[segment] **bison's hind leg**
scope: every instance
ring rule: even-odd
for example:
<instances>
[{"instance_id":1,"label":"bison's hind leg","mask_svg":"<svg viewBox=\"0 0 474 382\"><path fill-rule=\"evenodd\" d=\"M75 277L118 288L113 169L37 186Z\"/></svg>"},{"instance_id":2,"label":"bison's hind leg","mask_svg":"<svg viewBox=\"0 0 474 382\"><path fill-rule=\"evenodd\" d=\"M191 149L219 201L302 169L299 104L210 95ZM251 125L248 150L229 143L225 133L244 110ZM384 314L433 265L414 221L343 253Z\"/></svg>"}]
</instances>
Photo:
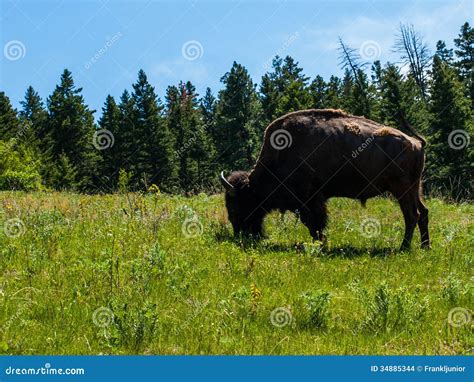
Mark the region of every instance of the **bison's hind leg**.
<instances>
[{"instance_id":1,"label":"bison's hind leg","mask_svg":"<svg viewBox=\"0 0 474 382\"><path fill-rule=\"evenodd\" d=\"M413 192L413 188L411 188L403 194L397 197L404 217L405 225L405 231L403 241L400 250L402 251L407 250L410 248L414 230L419 220L420 214L418 210L418 188L416 188L416 192L417 193Z\"/></svg>"},{"instance_id":2,"label":"bison's hind leg","mask_svg":"<svg viewBox=\"0 0 474 382\"><path fill-rule=\"evenodd\" d=\"M422 191L420 187L417 200L418 205L418 209L420 216L418 222L419 229L421 238L421 247L426 249L430 248L430 240L428 226L428 209L422 200Z\"/></svg>"}]
</instances>

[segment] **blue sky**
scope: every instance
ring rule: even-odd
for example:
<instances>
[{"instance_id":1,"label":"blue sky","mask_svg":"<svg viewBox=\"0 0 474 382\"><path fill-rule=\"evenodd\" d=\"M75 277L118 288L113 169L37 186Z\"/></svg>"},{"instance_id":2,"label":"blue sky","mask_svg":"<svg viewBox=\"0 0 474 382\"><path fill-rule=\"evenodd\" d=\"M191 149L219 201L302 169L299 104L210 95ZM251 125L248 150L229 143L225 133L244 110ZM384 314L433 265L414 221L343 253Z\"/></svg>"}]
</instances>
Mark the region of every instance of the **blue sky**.
<instances>
[{"instance_id":1,"label":"blue sky","mask_svg":"<svg viewBox=\"0 0 474 382\"><path fill-rule=\"evenodd\" d=\"M437 39L444 39L450 47L464 21L473 22L473 1L369 1L147 1L143 0L113 1L47 1L35 0L23 1L1 0L0 37L2 51L0 73L0 89L10 97L17 109L27 87L31 85L45 98L52 92L64 67L71 70L77 85L82 87L85 100L96 113L97 119L107 93L118 98L125 88L130 89L140 68L144 69L162 101L167 86L183 80L191 80L202 95L208 85L215 93L221 88L220 79L230 68L234 60L246 66L257 83L268 68L274 54L290 55L299 61L306 74L313 77L318 73L327 79L332 74L339 74L337 46L339 35L350 46L360 51L370 61L374 59L397 61L399 57L391 51L399 23L412 23L433 50Z\"/></svg>"}]
</instances>

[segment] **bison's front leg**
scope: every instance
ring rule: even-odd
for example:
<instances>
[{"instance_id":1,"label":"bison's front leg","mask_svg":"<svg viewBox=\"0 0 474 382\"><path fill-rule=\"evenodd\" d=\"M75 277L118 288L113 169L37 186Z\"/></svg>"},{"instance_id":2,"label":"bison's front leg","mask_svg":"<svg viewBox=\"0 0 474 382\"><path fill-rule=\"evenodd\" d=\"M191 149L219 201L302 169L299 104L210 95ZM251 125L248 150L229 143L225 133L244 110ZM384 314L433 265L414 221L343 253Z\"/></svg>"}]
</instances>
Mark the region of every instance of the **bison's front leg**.
<instances>
[{"instance_id":1,"label":"bison's front leg","mask_svg":"<svg viewBox=\"0 0 474 382\"><path fill-rule=\"evenodd\" d=\"M308 228L313 239L324 242L325 244L326 238L323 232L326 226L327 222L327 212L325 203L314 203L311 207L307 206L301 209L301 220Z\"/></svg>"}]
</instances>

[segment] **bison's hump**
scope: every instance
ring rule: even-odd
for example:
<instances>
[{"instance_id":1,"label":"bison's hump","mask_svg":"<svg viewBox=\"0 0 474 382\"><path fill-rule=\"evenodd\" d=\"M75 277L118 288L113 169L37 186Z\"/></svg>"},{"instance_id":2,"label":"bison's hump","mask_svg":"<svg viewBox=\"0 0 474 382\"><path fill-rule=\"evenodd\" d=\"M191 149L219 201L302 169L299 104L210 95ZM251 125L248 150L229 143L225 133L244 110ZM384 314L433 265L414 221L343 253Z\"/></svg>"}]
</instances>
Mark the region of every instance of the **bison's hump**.
<instances>
[{"instance_id":1,"label":"bison's hump","mask_svg":"<svg viewBox=\"0 0 474 382\"><path fill-rule=\"evenodd\" d=\"M290 119L296 117L315 117L317 118L328 119L346 117L346 118L351 117L356 117L340 109L304 109L306 110L301 110L288 113L275 120L272 124L278 121Z\"/></svg>"},{"instance_id":2,"label":"bison's hump","mask_svg":"<svg viewBox=\"0 0 474 382\"><path fill-rule=\"evenodd\" d=\"M352 126L359 123L381 126L383 126L364 117L356 116L350 114L340 109L308 109L304 110L296 111L283 115L275 120L267 127L266 131L271 132L277 129L283 128L287 128L291 126L318 125L322 122L341 120L346 120L351 121Z\"/></svg>"}]
</instances>

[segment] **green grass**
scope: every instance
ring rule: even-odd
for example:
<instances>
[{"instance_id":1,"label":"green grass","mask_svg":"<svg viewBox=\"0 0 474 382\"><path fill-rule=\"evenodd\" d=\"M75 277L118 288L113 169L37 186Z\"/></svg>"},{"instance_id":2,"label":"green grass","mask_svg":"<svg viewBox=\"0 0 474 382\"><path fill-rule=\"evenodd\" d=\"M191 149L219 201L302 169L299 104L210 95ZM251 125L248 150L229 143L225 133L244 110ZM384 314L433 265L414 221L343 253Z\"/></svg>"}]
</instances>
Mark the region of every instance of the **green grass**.
<instances>
[{"instance_id":1,"label":"green grass","mask_svg":"<svg viewBox=\"0 0 474 382\"><path fill-rule=\"evenodd\" d=\"M221 195L188 198L159 195L121 195L87 196L65 193L0 193L0 218L5 230L0 233L0 352L6 354L470 354L473 344L471 310L473 303L473 204L452 205L437 199L428 200L433 250L419 250L419 235L416 231L412 252L398 252L403 232L403 223L398 205L389 199L369 199L366 210L353 200L334 199L329 203L330 221L328 229L329 249L323 250L312 241L306 228L291 214L272 214L265 220L267 238L257 244L233 240ZM22 231L17 237L13 218L19 219ZM369 217L374 230L360 231ZM448 323L449 311L455 324Z\"/></svg>"}]
</instances>

